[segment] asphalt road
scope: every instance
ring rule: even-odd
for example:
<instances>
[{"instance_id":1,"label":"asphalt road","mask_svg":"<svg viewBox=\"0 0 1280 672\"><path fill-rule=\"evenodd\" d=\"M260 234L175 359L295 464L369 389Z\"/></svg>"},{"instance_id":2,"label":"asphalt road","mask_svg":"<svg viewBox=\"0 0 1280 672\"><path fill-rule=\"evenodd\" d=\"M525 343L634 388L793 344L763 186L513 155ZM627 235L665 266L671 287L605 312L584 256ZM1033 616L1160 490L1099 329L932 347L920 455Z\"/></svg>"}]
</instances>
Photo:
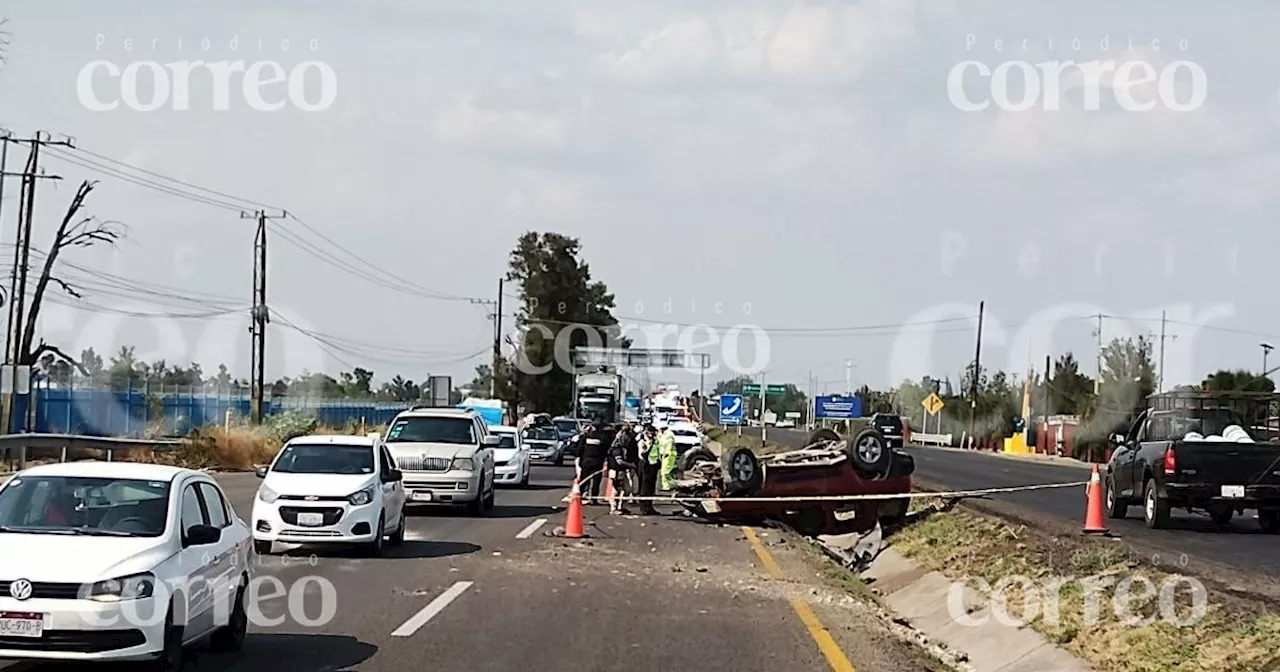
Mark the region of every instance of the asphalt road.
<instances>
[{"instance_id":1,"label":"asphalt road","mask_svg":"<svg viewBox=\"0 0 1280 672\"><path fill-rule=\"evenodd\" d=\"M1223 566L1265 576L1280 576L1280 535L1261 534L1252 510L1236 517L1225 530L1218 528L1204 515L1174 510L1171 529L1151 530L1145 527L1140 506L1133 506L1127 519L1106 521L1114 534L1162 552L1167 561L1185 562L1188 566L1196 564ZM1006 457L980 451L950 450L924 446L908 446L908 450L916 459L916 478L921 484L943 489L964 490L1087 481L1091 473L1081 465L1067 465ZM1072 525L1081 526L1086 515L1083 488L1061 488L991 495L991 499L1008 503L1043 516L1051 517ZM771 429L767 436L786 445L802 445L807 438L807 432Z\"/></svg>"},{"instance_id":2,"label":"asphalt road","mask_svg":"<svg viewBox=\"0 0 1280 672\"><path fill-rule=\"evenodd\" d=\"M741 529L695 524L683 519L608 517L603 507L586 507L592 541L569 541L546 534L564 521L561 501L572 473L570 468L536 467L530 490L499 490L496 509L480 519L449 510L429 509L411 518L406 544L374 560L338 550L299 549L257 559L257 575L278 578L278 589L292 596L271 598L269 588L258 594L262 619L282 619L277 625L253 625L245 649L238 655L194 651L193 668L207 672L261 669L276 672L314 672L355 669L397 671L427 667L438 670L515 669L579 672L625 669L654 670L760 671L833 669L788 600L752 586L766 578ZM841 616L836 638L859 650L855 661L877 661L858 669L915 670L926 669L885 655L892 647L859 643L868 626ZM259 481L251 474L218 475L237 512L247 520ZM62 664L0 663L2 671L72 669ZM92 669L132 669L122 665Z\"/></svg>"}]
</instances>

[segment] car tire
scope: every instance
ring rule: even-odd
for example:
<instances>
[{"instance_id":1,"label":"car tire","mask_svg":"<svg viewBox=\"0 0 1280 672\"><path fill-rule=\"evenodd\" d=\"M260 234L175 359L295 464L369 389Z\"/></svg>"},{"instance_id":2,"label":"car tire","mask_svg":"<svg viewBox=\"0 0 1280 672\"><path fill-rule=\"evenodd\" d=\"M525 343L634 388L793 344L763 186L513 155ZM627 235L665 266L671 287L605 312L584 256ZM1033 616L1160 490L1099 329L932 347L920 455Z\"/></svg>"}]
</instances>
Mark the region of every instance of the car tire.
<instances>
[{"instance_id":1,"label":"car tire","mask_svg":"<svg viewBox=\"0 0 1280 672\"><path fill-rule=\"evenodd\" d=\"M531 465L526 464L523 475L522 479L519 484L521 488L528 488L530 484Z\"/></svg>"},{"instance_id":2,"label":"car tire","mask_svg":"<svg viewBox=\"0 0 1280 672\"><path fill-rule=\"evenodd\" d=\"M1280 533L1280 510L1273 510L1258 510L1258 517L1259 526L1264 533L1271 534Z\"/></svg>"},{"instance_id":3,"label":"car tire","mask_svg":"<svg viewBox=\"0 0 1280 672\"><path fill-rule=\"evenodd\" d=\"M878 519L884 524L893 526L900 525L905 522L910 508L910 499L906 498L894 499L882 500L879 504L877 514Z\"/></svg>"},{"instance_id":4,"label":"car tire","mask_svg":"<svg viewBox=\"0 0 1280 672\"><path fill-rule=\"evenodd\" d=\"M163 648L151 662L146 667L157 672L175 672L184 668L184 649L183 645L184 633L184 627L177 623L174 605L171 604L165 620L163 634Z\"/></svg>"},{"instance_id":5,"label":"car tire","mask_svg":"<svg viewBox=\"0 0 1280 672\"><path fill-rule=\"evenodd\" d=\"M231 612L228 616L228 624L215 631L210 638L210 646L213 651L221 653L231 653L240 651L243 647L247 634L249 619L245 603L247 586L247 576L242 576Z\"/></svg>"},{"instance_id":6,"label":"car tire","mask_svg":"<svg viewBox=\"0 0 1280 672\"><path fill-rule=\"evenodd\" d=\"M259 540L255 539L253 542L253 547L256 554L265 556L271 554L273 549L273 542L265 540Z\"/></svg>"},{"instance_id":7,"label":"car tire","mask_svg":"<svg viewBox=\"0 0 1280 672\"><path fill-rule=\"evenodd\" d=\"M857 469L877 480L885 478L889 471L894 455L880 431L869 428L857 433L846 445L845 449L847 457L851 460Z\"/></svg>"},{"instance_id":8,"label":"car tire","mask_svg":"<svg viewBox=\"0 0 1280 672\"><path fill-rule=\"evenodd\" d=\"M721 473L726 495L731 496L752 496L757 495L763 486L764 478L763 468L758 458L748 447L738 446L724 452L721 459Z\"/></svg>"},{"instance_id":9,"label":"car tire","mask_svg":"<svg viewBox=\"0 0 1280 672\"><path fill-rule=\"evenodd\" d=\"M483 504L483 495L478 494L476 498L466 503L465 507L468 515L473 516L481 516L485 511Z\"/></svg>"},{"instance_id":10,"label":"car tire","mask_svg":"<svg viewBox=\"0 0 1280 672\"><path fill-rule=\"evenodd\" d=\"M705 448L700 447L684 453L680 460L680 470L684 473L693 469L697 461L710 461L714 462L716 459L715 455L709 450Z\"/></svg>"},{"instance_id":11,"label":"car tire","mask_svg":"<svg viewBox=\"0 0 1280 672\"><path fill-rule=\"evenodd\" d=\"M386 534L384 516L380 514L379 520L372 540L363 545L362 551L364 556L374 558L380 557L383 553Z\"/></svg>"},{"instance_id":12,"label":"car tire","mask_svg":"<svg viewBox=\"0 0 1280 672\"><path fill-rule=\"evenodd\" d=\"M1164 529L1168 527L1171 513L1171 508L1167 499L1159 495L1154 479L1147 478L1144 487L1144 522L1149 529Z\"/></svg>"},{"instance_id":13,"label":"car tire","mask_svg":"<svg viewBox=\"0 0 1280 672\"><path fill-rule=\"evenodd\" d=\"M819 443L841 441L839 435L833 430L829 428L820 428L811 433L807 439L806 446L811 446Z\"/></svg>"},{"instance_id":14,"label":"car tire","mask_svg":"<svg viewBox=\"0 0 1280 672\"><path fill-rule=\"evenodd\" d=\"M407 516L405 511L406 507L402 505L397 529L390 537L390 543L394 546L400 546L404 544L407 530Z\"/></svg>"},{"instance_id":15,"label":"car tire","mask_svg":"<svg viewBox=\"0 0 1280 672\"><path fill-rule=\"evenodd\" d=\"M1130 504L1126 498L1121 497L1116 494L1114 482L1111 475L1107 475L1104 481L1104 504L1108 517L1112 519L1122 519L1126 518Z\"/></svg>"},{"instance_id":16,"label":"car tire","mask_svg":"<svg viewBox=\"0 0 1280 672\"><path fill-rule=\"evenodd\" d=\"M562 467L564 463L564 458L563 453L557 455L553 463L555 467Z\"/></svg>"}]
</instances>

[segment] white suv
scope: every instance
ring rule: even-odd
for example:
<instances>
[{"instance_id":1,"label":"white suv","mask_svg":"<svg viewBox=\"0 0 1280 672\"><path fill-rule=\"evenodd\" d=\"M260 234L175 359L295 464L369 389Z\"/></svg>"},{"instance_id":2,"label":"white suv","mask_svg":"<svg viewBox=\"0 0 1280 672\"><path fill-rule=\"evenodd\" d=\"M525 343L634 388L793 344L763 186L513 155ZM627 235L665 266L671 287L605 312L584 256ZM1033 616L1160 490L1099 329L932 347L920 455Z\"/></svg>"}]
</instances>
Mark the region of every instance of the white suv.
<instances>
[{"instance_id":1,"label":"white suv","mask_svg":"<svg viewBox=\"0 0 1280 672\"><path fill-rule=\"evenodd\" d=\"M258 468L257 475L264 480L254 500L252 515L254 547L258 555L270 554L274 542L359 544L369 555L381 555L387 536L393 544L403 543L406 530L402 477L380 437L335 436L306 436L289 440L269 466Z\"/></svg>"},{"instance_id":2,"label":"white suv","mask_svg":"<svg viewBox=\"0 0 1280 672\"><path fill-rule=\"evenodd\" d=\"M500 437L489 432L484 420L475 412L462 409L415 407L397 415L387 430L385 442L403 475L409 504L465 505L474 516L493 509L495 498L495 450L500 444Z\"/></svg>"}]
</instances>

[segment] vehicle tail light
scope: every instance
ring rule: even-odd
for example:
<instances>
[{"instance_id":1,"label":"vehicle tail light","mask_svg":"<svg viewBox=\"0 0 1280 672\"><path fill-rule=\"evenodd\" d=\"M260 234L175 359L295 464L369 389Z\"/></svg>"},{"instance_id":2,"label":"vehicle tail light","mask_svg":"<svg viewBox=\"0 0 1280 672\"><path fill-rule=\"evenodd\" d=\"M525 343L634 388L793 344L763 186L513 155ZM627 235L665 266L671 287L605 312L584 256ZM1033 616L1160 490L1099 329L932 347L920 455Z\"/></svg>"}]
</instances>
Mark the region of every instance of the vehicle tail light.
<instances>
[{"instance_id":1,"label":"vehicle tail light","mask_svg":"<svg viewBox=\"0 0 1280 672\"><path fill-rule=\"evenodd\" d=\"M1165 450L1163 464L1163 471L1165 475L1170 476L1176 474L1176 461L1174 449L1171 447Z\"/></svg>"}]
</instances>

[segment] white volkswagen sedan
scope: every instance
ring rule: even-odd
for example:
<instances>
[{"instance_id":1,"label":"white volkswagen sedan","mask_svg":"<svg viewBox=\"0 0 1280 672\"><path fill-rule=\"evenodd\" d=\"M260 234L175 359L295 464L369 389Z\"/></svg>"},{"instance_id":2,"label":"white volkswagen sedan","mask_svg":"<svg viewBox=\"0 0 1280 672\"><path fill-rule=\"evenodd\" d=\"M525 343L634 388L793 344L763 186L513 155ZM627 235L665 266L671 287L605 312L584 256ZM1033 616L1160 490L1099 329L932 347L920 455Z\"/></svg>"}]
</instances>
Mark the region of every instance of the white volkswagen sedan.
<instances>
[{"instance_id":1,"label":"white volkswagen sedan","mask_svg":"<svg viewBox=\"0 0 1280 672\"><path fill-rule=\"evenodd\" d=\"M357 544L369 555L381 555L387 536L393 544L403 543L406 531L405 496L401 475L382 440L376 436L306 436L289 440L270 465L258 468L257 473L263 482L255 498L252 515L254 547L260 555L270 554L274 542L302 544L313 543Z\"/></svg>"},{"instance_id":2,"label":"white volkswagen sedan","mask_svg":"<svg viewBox=\"0 0 1280 672\"><path fill-rule=\"evenodd\" d=\"M248 623L245 599L251 576L249 531L233 511L219 485L205 473L168 466L120 462L81 462L40 466L21 472L0 487L0 598L0 659L45 659L75 661L130 661L168 670L181 668L184 646L207 637L215 650L236 651L243 645Z\"/></svg>"}]
</instances>

